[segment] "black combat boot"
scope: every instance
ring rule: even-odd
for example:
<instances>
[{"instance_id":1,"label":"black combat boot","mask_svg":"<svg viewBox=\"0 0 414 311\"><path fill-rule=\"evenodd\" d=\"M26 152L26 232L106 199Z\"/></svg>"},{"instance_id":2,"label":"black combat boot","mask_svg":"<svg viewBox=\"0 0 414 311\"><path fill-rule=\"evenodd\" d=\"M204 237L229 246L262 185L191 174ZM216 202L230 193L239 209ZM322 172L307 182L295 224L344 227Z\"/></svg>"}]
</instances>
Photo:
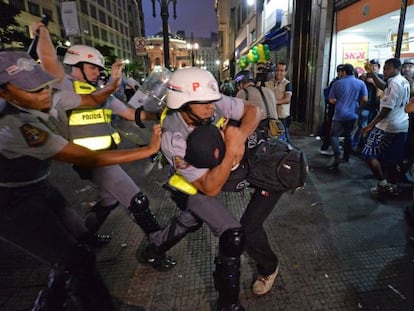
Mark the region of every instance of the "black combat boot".
<instances>
[{"instance_id":1,"label":"black combat boot","mask_svg":"<svg viewBox=\"0 0 414 311\"><path fill-rule=\"evenodd\" d=\"M132 198L131 203L129 209L131 216L134 220L140 227L148 237L152 233L161 230L161 228L152 212L149 207L149 200L147 196L141 192ZM171 270L175 267L176 263L175 259L166 255L165 252L169 249L162 250L154 245L150 244L141 254L140 260L144 263L150 265L155 269L162 272Z\"/></svg>"},{"instance_id":2,"label":"black combat boot","mask_svg":"<svg viewBox=\"0 0 414 311\"><path fill-rule=\"evenodd\" d=\"M165 253L185 237L188 233L197 231L202 226L203 222L193 215L189 213L187 218L182 218L178 219L177 217L172 218L168 224L158 232L152 234L150 238L152 243L149 244L141 254L141 256L145 263L160 271L167 271L174 267L176 264L175 260L169 257L165 256Z\"/></svg>"},{"instance_id":3,"label":"black combat boot","mask_svg":"<svg viewBox=\"0 0 414 311\"><path fill-rule=\"evenodd\" d=\"M102 235L97 233L102 225L105 221L111 212L117 207L119 203L117 203L107 206L103 206L99 203L94 204L88 211L85 216L84 221L85 225L88 229L89 235L83 242L84 242L93 248L97 248L107 245L111 240L111 236L107 235Z\"/></svg>"}]
</instances>

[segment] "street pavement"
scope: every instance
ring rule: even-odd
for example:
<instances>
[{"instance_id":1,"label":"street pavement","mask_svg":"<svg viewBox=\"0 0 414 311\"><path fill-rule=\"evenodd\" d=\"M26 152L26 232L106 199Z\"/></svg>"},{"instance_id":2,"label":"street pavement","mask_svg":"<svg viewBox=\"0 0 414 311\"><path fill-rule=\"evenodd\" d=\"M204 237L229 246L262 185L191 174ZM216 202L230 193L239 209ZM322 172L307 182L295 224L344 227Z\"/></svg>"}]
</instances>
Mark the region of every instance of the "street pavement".
<instances>
[{"instance_id":1,"label":"street pavement","mask_svg":"<svg viewBox=\"0 0 414 311\"><path fill-rule=\"evenodd\" d=\"M407 241L414 229L405 221L404 210L412 201L411 184L404 183L401 196L393 198L373 196L369 190L376 182L363 161L355 155L336 170L328 168L331 157L319 155L320 141L314 136L298 131L292 136L293 143L306 152L310 166L310 173L305 187L293 193L285 193L266 222L268 237L280 263L279 275L271 292L261 297L255 297L250 290L256 276L254 263L247 254L242 254L242 266L240 299L246 309L252 311L295 310L414 310L414 247ZM198 231L187 236L167 254L177 259L178 265L170 272L159 272L139 262L139 253L147 244L143 233L133 222L123 206L115 209L102 228L101 233L112 235L112 241L105 247L97 251L98 267L121 311L133 310L150 311L170 311L211 310L217 297L212 276L218 242L205 225ZM28 310L38 292L46 282L48 268L22 252L0 241L0 311L19 311ZM162 186L166 179L168 168L160 168L149 160L122 165L151 200L151 208L161 223L165 223L175 214L179 212ZM51 179L63 192L71 205L83 215L89 206L94 202L96 191L92 183L80 180L68 164L54 163ZM241 193L224 193L219 196L237 216L241 215L249 199L249 189ZM126 139L125 147L131 147L131 140Z\"/></svg>"}]
</instances>

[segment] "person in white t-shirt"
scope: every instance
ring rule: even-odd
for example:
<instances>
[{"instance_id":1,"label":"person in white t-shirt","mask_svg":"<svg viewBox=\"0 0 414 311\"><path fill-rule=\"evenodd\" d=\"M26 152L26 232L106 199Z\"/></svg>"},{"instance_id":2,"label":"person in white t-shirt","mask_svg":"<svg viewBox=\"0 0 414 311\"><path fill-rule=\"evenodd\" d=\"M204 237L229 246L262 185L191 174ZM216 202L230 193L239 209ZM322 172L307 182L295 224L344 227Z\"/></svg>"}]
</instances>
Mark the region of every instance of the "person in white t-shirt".
<instances>
[{"instance_id":1,"label":"person in white t-shirt","mask_svg":"<svg viewBox=\"0 0 414 311\"><path fill-rule=\"evenodd\" d=\"M396 58L389 58L385 63L383 72L386 83L386 87L384 91L384 96L380 102L380 112L362 131L369 134L362 152L370 169L378 181L376 186L371 189L371 192L377 194L390 194L395 195L399 193L396 184L398 176L397 165L401 163L404 157L405 145L407 139L408 127L408 115L404 108L409 101L410 93L410 86L408 80L403 77L400 73L401 67L401 61Z\"/></svg>"}]
</instances>

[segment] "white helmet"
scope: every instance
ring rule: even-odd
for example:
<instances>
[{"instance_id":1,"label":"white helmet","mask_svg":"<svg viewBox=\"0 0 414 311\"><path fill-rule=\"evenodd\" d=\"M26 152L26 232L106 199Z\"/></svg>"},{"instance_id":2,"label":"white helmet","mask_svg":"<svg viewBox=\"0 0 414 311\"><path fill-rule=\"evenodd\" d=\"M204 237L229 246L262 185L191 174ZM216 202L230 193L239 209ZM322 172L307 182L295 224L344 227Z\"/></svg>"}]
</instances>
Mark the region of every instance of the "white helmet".
<instances>
[{"instance_id":1,"label":"white helmet","mask_svg":"<svg viewBox=\"0 0 414 311\"><path fill-rule=\"evenodd\" d=\"M75 66L79 63L89 63L95 65L99 67L103 70L105 69L104 59L101 53L96 49L92 47L84 45L72 45L67 51L63 59L63 63L71 66Z\"/></svg>"},{"instance_id":2,"label":"white helmet","mask_svg":"<svg viewBox=\"0 0 414 311\"><path fill-rule=\"evenodd\" d=\"M199 103L209 103L220 99L221 97L216 79L214 77L209 71L195 67L189 67L187 68L183 68L173 72L167 86L167 107L171 109L178 109L188 103L194 102Z\"/></svg>"}]
</instances>

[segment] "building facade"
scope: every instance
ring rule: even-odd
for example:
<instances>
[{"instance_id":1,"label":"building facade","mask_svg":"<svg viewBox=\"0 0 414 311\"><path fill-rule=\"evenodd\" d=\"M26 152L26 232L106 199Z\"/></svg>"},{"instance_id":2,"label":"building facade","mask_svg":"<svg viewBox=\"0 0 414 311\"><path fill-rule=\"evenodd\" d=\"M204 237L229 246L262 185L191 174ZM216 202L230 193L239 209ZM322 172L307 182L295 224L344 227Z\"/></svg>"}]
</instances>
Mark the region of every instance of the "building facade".
<instances>
[{"instance_id":1,"label":"building facade","mask_svg":"<svg viewBox=\"0 0 414 311\"><path fill-rule=\"evenodd\" d=\"M170 58L170 69L175 70L182 67L195 66L207 69L215 75L217 79L220 79L220 63L218 62L219 58L217 50L217 34L213 32L209 38L196 38L192 37L185 39L185 31L178 31L177 34L169 34L169 46L170 50L169 54ZM147 60L147 71L150 72L154 69L154 66L164 66L163 35L159 33L145 38L145 49Z\"/></svg>"},{"instance_id":2,"label":"building facade","mask_svg":"<svg viewBox=\"0 0 414 311\"><path fill-rule=\"evenodd\" d=\"M21 29L25 30L28 36L30 36L29 27L32 22L40 19L43 14L48 14L51 18L48 28L58 43L83 44L99 47L107 46L111 53L116 57L138 62L141 60L136 55L134 41L134 37L143 37L145 31L141 0L96 0L98 1L87 0L65 1L67 3L72 3L76 8L73 18L78 27L75 33L68 34L65 30L62 18L62 1L30 0L0 0L20 10L21 14L16 18Z\"/></svg>"}]
</instances>

